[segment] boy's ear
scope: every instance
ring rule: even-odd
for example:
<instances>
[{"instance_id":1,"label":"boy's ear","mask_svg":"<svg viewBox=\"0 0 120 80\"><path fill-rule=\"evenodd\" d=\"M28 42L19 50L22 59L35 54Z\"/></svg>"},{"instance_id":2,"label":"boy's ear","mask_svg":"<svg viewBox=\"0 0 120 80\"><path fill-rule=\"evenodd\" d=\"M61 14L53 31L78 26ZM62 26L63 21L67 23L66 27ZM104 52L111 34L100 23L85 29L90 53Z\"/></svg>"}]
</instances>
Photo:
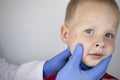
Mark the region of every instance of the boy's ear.
<instances>
[{"instance_id":1,"label":"boy's ear","mask_svg":"<svg viewBox=\"0 0 120 80\"><path fill-rule=\"evenodd\" d=\"M65 44L66 43L68 42L69 34L69 30L67 26L63 25L61 27L61 38Z\"/></svg>"}]
</instances>

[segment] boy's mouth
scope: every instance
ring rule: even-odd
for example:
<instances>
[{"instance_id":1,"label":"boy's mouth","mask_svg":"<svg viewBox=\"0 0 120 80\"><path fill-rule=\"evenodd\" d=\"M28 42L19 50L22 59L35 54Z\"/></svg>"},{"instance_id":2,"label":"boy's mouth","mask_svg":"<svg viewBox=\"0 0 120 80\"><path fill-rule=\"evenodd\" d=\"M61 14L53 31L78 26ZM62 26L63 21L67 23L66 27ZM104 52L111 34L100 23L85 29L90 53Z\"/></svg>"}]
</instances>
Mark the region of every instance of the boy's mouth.
<instances>
[{"instance_id":1,"label":"boy's mouth","mask_svg":"<svg viewBox=\"0 0 120 80\"><path fill-rule=\"evenodd\" d=\"M99 59L103 58L104 55L101 53L92 53L88 54L90 56L94 59Z\"/></svg>"}]
</instances>

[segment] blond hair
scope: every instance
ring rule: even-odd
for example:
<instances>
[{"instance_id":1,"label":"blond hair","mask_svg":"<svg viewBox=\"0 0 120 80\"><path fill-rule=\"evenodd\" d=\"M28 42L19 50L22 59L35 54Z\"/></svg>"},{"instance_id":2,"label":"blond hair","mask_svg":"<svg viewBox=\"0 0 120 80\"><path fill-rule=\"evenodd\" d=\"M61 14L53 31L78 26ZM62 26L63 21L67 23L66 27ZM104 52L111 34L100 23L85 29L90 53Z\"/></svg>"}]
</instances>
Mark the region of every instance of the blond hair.
<instances>
[{"instance_id":1,"label":"blond hair","mask_svg":"<svg viewBox=\"0 0 120 80\"><path fill-rule=\"evenodd\" d=\"M110 5L111 6L119 12L119 8L115 0L70 0L70 1L67 7L66 12L65 19L65 23L64 24L71 27L75 24L76 18L78 14L77 13L77 9L83 4L87 2L99 2Z\"/></svg>"}]
</instances>

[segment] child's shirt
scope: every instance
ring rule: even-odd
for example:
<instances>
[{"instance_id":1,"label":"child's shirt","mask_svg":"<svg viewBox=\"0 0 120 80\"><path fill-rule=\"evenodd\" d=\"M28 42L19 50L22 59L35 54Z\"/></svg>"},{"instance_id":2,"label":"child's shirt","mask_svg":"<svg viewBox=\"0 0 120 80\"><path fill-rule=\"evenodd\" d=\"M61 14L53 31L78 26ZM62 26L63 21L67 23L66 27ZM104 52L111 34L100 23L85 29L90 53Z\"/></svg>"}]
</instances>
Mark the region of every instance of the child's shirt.
<instances>
[{"instance_id":1,"label":"child's shirt","mask_svg":"<svg viewBox=\"0 0 120 80\"><path fill-rule=\"evenodd\" d=\"M107 73L102 77L102 79L100 80L118 80L118 79L114 77ZM49 77L43 80L55 80L55 79L57 75L56 73L54 74Z\"/></svg>"}]
</instances>

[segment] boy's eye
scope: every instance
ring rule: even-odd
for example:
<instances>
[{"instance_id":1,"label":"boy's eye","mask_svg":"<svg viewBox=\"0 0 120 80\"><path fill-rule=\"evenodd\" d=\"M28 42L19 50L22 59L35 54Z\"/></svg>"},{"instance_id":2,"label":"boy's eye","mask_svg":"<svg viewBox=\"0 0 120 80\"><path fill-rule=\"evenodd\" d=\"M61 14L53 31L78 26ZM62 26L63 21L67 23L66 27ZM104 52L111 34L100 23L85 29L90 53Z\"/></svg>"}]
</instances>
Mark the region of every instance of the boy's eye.
<instances>
[{"instance_id":1,"label":"boy's eye","mask_svg":"<svg viewBox=\"0 0 120 80\"><path fill-rule=\"evenodd\" d=\"M108 38L113 38L113 34L109 33L108 32L105 36Z\"/></svg>"},{"instance_id":2,"label":"boy's eye","mask_svg":"<svg viewBox=\"0 0 120 80\"><path fill-rule=\"evenodd\" d=\"M94 30L92 29L88 29L84 31L88 34L94 34Z\"/></svg>"}]
</instances>

